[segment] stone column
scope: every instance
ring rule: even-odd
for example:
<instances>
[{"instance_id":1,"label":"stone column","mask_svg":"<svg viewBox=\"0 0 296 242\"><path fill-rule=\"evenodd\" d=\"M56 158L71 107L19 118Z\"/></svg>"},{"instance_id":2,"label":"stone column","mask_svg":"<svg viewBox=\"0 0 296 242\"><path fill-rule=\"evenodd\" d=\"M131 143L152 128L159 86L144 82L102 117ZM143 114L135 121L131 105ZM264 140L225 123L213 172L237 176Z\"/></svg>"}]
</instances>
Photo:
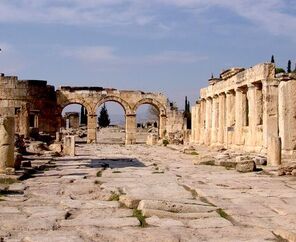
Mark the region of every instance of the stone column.
<instances>
[{"instance_id":1,"label":"stone column","mask_svg":"<svg viewBox=\"0 0 296 242\"><path fill-rule=\"evenodd\" d=\"M277 136L277 137L270 135L268 137L268 143L267 156L267 160L268 164L273 166L277 166L281 164L281 150L282 144L281 146L281 141L280 137Z\"/></svg>"},{"instance_id":2,"label":"stone column","mask_svg":"<svg viewBox=\"0 0 296 242\"><path fill-rule=\"evenodd\" d=\"M199 142L197 143L202 144L204 143L205 129L205 121L206 111L205 104L206 106L206 102L203 98L200 102L200 122L199 131L200 135Z\"/></svg>"},{"instance_id":3,"label":"stone column","mask_svg":"<svg viewBox=\"0 0 296 242\"><path fill-rule=\"evenodd\" d=\"M191 138L190 142L194 143L196 142L195 137L196 127L197 129L196 125L197 127L196 122L196 108L197 107L193 106L191 108Z\"/></svg>"},{"instance_id":4,"label":"stone column","mask_svg":"<svg viewBox=\"0 0 296 242\"><path fill-rule=\"evenodd\" d=\"M221 93L219 96L219 117L218 134L218 142L221 146L222 145L226 142L225 136L226 130L226 113L225 106L226 98L225 93Z\"/></svg>"},{"instance_id":5,"label":"stone column","mask_svg":"<svg viewBox=\"0 0 296 242\"><path fill-rule=\"evenodd\" d=\"M254 84L250 84L249 86L248 84L248 92L247 92L249 104L249 114L248 112L249 118L248 116L249 124L249 131L247 143L248 145L253 147L256 146L256 137L257 133L256 132L257 122L257 118L256 99L256 87Z\"/></svg>"},{"instance_id":6,"label":"stone column","mask_svg":"<svg viewBox=\"0 0 296 242\"><path fill-rule=\"evenodd\" d=\"M213 99L212 108L212 114L211 137L211 144L216 144L217 142L217 136L219 120L219 102L218 95L215 95Z\"/></svg>"},{"instance_id":7,"label":"stone column","mask_svg":"<svg viewBox=\"0 0 296 242\"><path fill-rule=\"evenodd\" d=\"M235 144L237 145L241 145L242 143L243 129L243 120L245 113L243 98L243 90L241 89L236 89L235 100L235 140Z\"/></svg>"},{"instance_id":8,"label":"stone column","mask_svg":"<svg viewBox=\"0 0 296 242\"><path fill-rule=\"evenodd\" d=\"M201 118L200 111L201 107L201 103L199 101L196 103L195 110L195 128L194 137L195 143L198 143L200 139L200 134Z\"/></svg>"},{"instance_id":9,"label":"stone column","mask_svg":"<svg viewBox=\"0 0 296 242\"><path fill-rule=\"evenodd\" d=\"M96 143L97 139L96 135L97 127L97 116L94 112L93 114L88 114L87 129L87 143Z\"/></svg>"},{"instance_id":10,"label":"stone column","mask_svg":"<svg viewBox=\"0 0 296 242\"><path fill-rule=\"evenodd\" d=\"M212 121L212 105L213 101L210 97L206 99L206 126L204 138L204 142L206 145L210 145L211 143L211 137Z\"/></svg>"},{"instance_id":11,"label":"stone column","mask_svg":"<svg viewBox=\"0 0 296 242\"><path fill-rule=\"evenodd\" d=\"M271 80L266 80L262 82L263 84L263 90L262 88L263 96L263 139L264 147L267 148L268 146L268 138L269 136L278 137L279 135L278 113L278 88L279 82L275 79L269 79Z\"/></svg>"},{"instance_id":12,"label":"stone column","mask_svg":"<svg viewBox=\"0 0 296 242\"><path fill-rule=\"evenodd\" d=\"M165 114L160 114L159 123L159 138L164 138L166 131L166 122L167 118ZM135 128L136 126L136 120L134 121L135 123Z\"/></svg>"},{"instance_id":13,"label":"stone column","mask_svg":"<svg viewBox=\"0 0 296 242\"><path fill-rule=\"evenodd\" d=\"M126 114L126 142L125 140L126 145L133 144L137 143L136 142L136 115L134 114Z\"/></svg>"},{"instance_id":14,"label":"stone column","mask_svg":"<svg viewBox=\"0 0 296 242\"><path fill-rule=\"evenodd\" d=\"M63 152L65 155L74 156L75 156L75 136L65 136L64 139L64 145Z\"/></svg>"},{"instance_id":15,"label":"stone column","mask_svg":"<svg viewBox=\"0 0 296 242\"><path fill-rule=\"evenodd\" d=\"M236 105L235 101L236 101L235 95L235 91L233 90L228 90L226 94L226 125L225 142L227 146L225 147L228 147L228 144L232 144L236 142L234 142L235 126L235 119L236 113L235 115L236 109Z\"/></svg>"},{"instance_id":16,"label":"stone column","mask_svg":"<svg viewBox=\"0 0 296 242\"><path fill-rule=\"evenodd\" d=\"M0 173L5 173L7 168L14 168L14 149L15 129L15 121L14 117L0 117Z\"/></svg>"},{"instance_id":17,"label":"stone column","mask_svg":"<svg viewBox=\"0 0 296 242\"><path fill-rule=\"evenodd\" d=\"M19 121L20 135L24 135L24 138L28 138L30 133L30 126L29 119L30 111L30 107L29 103L25 103L27 104L22 105L20 111L19 117Z\"/></svg>"}]
</instances>

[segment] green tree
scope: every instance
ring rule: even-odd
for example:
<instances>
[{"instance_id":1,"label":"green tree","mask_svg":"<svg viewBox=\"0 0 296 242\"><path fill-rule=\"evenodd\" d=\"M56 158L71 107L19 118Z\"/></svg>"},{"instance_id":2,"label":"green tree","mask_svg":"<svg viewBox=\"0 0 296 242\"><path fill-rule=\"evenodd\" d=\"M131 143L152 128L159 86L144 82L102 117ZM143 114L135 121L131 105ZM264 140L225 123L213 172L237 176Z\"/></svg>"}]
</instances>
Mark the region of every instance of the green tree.
<instances>
[{"instance_id":1,"label":"green tree","mask_svg":"<svg viewBox=\"0 0 296 242\"><path fill-rule=\"evenodd\" d=\"M271 58L271 63L275 63L274 56L273 54Z\"/></svg>"},{"instance_id":2,"label":"green tree","mask_svg":"<svg viewBox=\"0 0 296 242\"><path fill-rule=\"evenodd\" d=\"M290 73L291 73L291 60L288 61L287 72Z\"/></svg>"},{"instance_id":3,"label":"green tree","mask_svg":"<svg viewBox=\"0 0 296 242\"><path fill-rule=\"evenodd\" d=\"M183 114L184 118L186 118L187 122L187 129L191 129L191 114L190 107L190 103L187 98L187 95L185 98L185 110Z\"/></svg>"},{"instance_id":4,"label":"green tree","mask_svg":"<svg viewBox=\"0 0 296 242\"><path fill-rule=\"evenodd\" d=\"M98 122L100 127L108 127L110 125L110 121L107 109L105 105L106 104L104 104L100 111L100 114L98 118Z\"/></svg>"},{"instance_id":5,"label":"green tree","mask_svg":"<svg viewBox=\"0 0 296 242\"><path fill-rule=\"evenodd\" d=\"M82 125L86 125L87 123L87 111L84 106L81 106L81 110L80 113L81 111L80 120L80 124Z\"/></svg>"}]
</instances>

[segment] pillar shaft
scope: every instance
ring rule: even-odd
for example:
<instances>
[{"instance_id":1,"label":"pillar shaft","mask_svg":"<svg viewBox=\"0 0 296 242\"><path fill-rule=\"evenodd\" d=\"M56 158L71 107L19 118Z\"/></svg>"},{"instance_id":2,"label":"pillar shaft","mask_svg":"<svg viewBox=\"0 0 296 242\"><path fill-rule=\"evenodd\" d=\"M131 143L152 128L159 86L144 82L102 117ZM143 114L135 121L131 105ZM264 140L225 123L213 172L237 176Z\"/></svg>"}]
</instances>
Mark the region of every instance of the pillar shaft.
<instances>
[{"instance_id":1,"label":"pillar shaft","mask_svg":"<svg viewBox=\"0 0 296 242\"><path fill-rule=\"evenodd\" d=\"M96 143L97 139L96 140L97 123L97 115L95 114L88 114L87 129L87 143Z\"/></svg>"},{"instance_id":2,"label":"pillar shaft","mask_svg":"<svg viewBox=\"0 0 296 242\"><path fill-rule=\"evenodd\" d=\"M235 138L235 144L237 145L241 145L242 143L243 129L242 131L243 125L243 119L245 114L243 113L245 112L244 107L243 97L243 93L241 89L237 89L236 91L235 100Z\"/></svg>"},{"instance_id":3,"label":"pillar shaft","mask_svg":"<svg viewBox=\"0 0 296 242\"><path fill-rule=\"evenodd\" d=\"M15 121L14 117L0 117L0 173L4 173L6 168L14 168L14 151Z\"/></svg>"},{"instance_id":4,"label":"pillar shaft","mask_svg":"<svg viewBox=\"0 0 296 242\"><path fill-rule=\"evenodd\" d=\"M226 123L226 112L225 108L226 97L224 93L223 93L219 95L219 117L218 134L218 143L222 145L223 144L224 144L226 140L225 141Z\"/></svg>"},{"instance_id":5,"label":"pillar shaft","mask_svg":"<svg viewBox=\"0 0 296 242\"><path fill-rule=\"evenodd\" d=\"M166 122L167 118L166 115L161 114L160 116L159 123L159 138L164 138L166 131ZM134 121L135 123L135 127L136 125L136 120Z\"/></svg>"},{"instance_id":6,"label":"pillar shaft","mask_svg":"<svg viewBox=\"0 0 296 242\"><path fill-rule=\"evenodd\" d=\"M217 142L217 136L219 120L219 101L218 96L216 96L213 98L212 109L212 117L211 134L211 144L216 144Z\"/></svg>"},{"instance_id":7,"label":"pillar shaft","mask_svg":"<svg viewBox=\"0 0 296 242\"><path fill-rule=\"evenodd\" d=\"M206 101L206 127L204 137L204 142L206 145L210 145L211 143L211 136L212 120L212 102L213 102L211 98L208 98Z\"/></svg>"},{"instance_id":8,"label":"pillar shaft","mask_svg":"<svg viewBox=\"0 0 296 242\"><path fill-rule=\"evenodd\" d=\"M126 116L126 144L135 144L136 142L136 115L134 114L129 114L127 115Z\"/></svg>"},{"instance_id":9,"label":"pillar shaft","mask_svg":"<svg viewBox=\"0 0 296 242\"><path fill-rule=\"evenodd\" d=\"M200 139L200 132L201 120L201 116L200 112L201 104L199 103L197 103L195 107L195 126L194 139L196 143L198 143Z\"/></svg>"},{"instance_id":10,"label":"pillar shaft","mask_svg":"<svg viewBox=\"0 0 296 242\"><path fill-rule=\"evenodd\" d=\"M262 89L263 95L263 139L264 147L267 148L268 144L268 138L269 136L278 137L279 135L278 113L278 81L276 80L267 80L263 81L263 91Z\"/></svg>"},{"instance_id":11,"label":"pillar shaft","mask_svg":"<svg viewBox=\"0 0 296 242\"><path fill-rule=\"evenodd\" d=\"M200 135L199 144L203 144L204 143L205 129L205 124L206 108L205 109L206 102L205 100L201 100L200 109L200 122L199 131Z\"/></svg>"}]
</instances>

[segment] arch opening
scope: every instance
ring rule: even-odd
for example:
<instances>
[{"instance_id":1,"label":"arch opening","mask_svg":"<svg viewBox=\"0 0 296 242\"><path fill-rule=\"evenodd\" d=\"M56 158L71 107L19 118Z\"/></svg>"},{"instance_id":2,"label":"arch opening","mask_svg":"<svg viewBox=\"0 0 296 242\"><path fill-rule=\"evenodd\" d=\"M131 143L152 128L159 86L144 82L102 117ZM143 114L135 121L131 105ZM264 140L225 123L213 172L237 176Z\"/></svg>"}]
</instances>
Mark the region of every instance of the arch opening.
<instances>
[{"instance_id":1,"label":"arch opening","mask_svg":"<svg viewBox=\"0 0 296 242\"><path fill-rule=\"evenodd\" d=\"M76 141L79 142L86 142L87 140L87 133L88 117L88 113L87 108L83 105L79 103L69 103L62 108L61 113L60 130L62 134L67 135L76 135Z\"/></svg>"},{"instance_id":2,"label":"arch opening","mask_svg":"<svg viewBox=\"0 0 296 242\"><path fill-rule=\"evenodd\" d=\"M158 107L157 106L150 103L144 103L140 105L139 105L136 110L136 126L137 124L136 131L136 142L139 143L146 143L148 138L148 136L154 136L157 141L159 137L160 115L160 111Z\"/></svg>"},{"instance_id":3,"label":"arch opening","mask_svg":"<svg viewBox=\"0 0 296 242\"><path fill-rule=\"evenodd\" d=\"M100 102L96 109L97 119L97 143L102 144L124 144L126 136L125 126L126 120L125 116L126 112L125 106L117 101L111 100L103 101L105 102Z\"/></svg>"}]
</instances>

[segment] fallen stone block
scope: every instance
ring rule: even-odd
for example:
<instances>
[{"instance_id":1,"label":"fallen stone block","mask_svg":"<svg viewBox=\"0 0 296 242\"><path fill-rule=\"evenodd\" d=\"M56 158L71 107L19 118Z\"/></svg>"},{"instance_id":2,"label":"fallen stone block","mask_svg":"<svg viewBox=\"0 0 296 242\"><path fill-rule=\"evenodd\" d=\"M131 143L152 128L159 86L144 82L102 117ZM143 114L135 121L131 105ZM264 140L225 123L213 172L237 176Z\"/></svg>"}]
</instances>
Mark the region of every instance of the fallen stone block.
<instances>
[{"instance_id":1,"label":"fallen stone block","mask_svg":"<svg viewBox=\"0 0 296 242\"><path fill-rule=\"evenodd\" d=\"M267 165L267 158L266 157L262 157L258 156L253 159L256 165Z\"/></svg>"},{"instance_id":2,"label":"fallen stone block","mask_svg":"<svg viewBox=\"0 0 296 242\"><path fill-rule=\"evenodd\" d=\"M296 233L292 232L293 231L289 231L282 229L277 229L273 231L274 234L280 237L280 238L285 240L289 242L296 242Z\"/></svg>"},{"instance_id":3,"label":"fallen stone block","mask_svg":"<svg viewBox=\"0 0 296 242\"><path fill-rule=\"evenodd\" d=\"M209 205L199 204L190 204L174 202L169 201L151 200L143 200L139 203L138 210L149 209L163 210L166 211L178 213L193 213L198 212L196 213L205 212L209 212L215 210L215 207Z\"/></svg>"},{"instance_id":4,"label":"fallen stone block","mask_svg":"<svg viewBox=\"0 0 296 242\"><path fill-rule=\"evenodd\" d=\"M133 198L129 196L125 195L121 195L119 199L119 202L123 204L128 208L137 208L139 204L140 200L140 199Z\"/></svg>"},{"instance_id":5,"label":"fallen stone block","mask_svg":"<svg viewBox=\"0 0 296 242\"><path fill-rule=\"evenodd\" d=\"M252 160L242 160L238 162L237 162L236 166L236 170L239 172L244 172L242 173L249 172L255 171L256 167L255 162Z\"/></svg>"},{"instance_id":6,"label":"fallen stone block","mask_svg":"<svg viewBox=\"0 0 296 242\"><path fill-rule=\"evenodd\" d=\"M165 227L169 228L174 227L181 227L185 225L180 221L171 219L168 219L160 218L156 216L152 216L152 217L146 219L146 222L148 225L160 227Z\"/></svg>"},{"instance_id":7,"label":"fallen stone block","mask_svg":"<svg viewBox=\"0 0 296 242\"><path fill-rule=\"evenodd\" d=\"M212 218L208 218L193 220L189 221L187 225L191 228L198 229L216 228L221 228L226 227L233 226L231 222L227 220L220 217L210 217Z\"/></svg>"},{"instance_id":8,"label":"fallen stone block","mask_svg":"<svg viewBox=\"0 0 296 242\"><path fill-rule=\"evenodd\" d=\"M165 218L184 219L195 219L211 217L218 217L218 214L214 211L210 212L194 213L176 213L162 210L150 209L144 209L142 210L141 210L143 215L146 217L149 217L156 216L160 218Z\"/></svg>"}]
</instances>

